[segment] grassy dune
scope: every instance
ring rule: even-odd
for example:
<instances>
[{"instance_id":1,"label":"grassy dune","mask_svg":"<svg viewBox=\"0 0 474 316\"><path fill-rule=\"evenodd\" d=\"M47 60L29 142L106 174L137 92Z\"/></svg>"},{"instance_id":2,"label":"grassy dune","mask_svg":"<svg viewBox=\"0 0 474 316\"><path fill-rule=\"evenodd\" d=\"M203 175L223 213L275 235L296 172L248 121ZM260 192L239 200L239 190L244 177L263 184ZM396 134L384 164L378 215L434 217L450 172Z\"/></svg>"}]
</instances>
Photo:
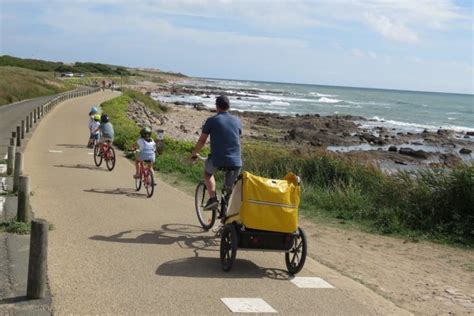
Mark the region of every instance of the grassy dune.
<instances>
[{"instance_id":1,"label":"grassy dune","mask_svg":"<svg viewBox=\"0 0 474 316\"><path fill-rule=\"evenodd\" d=\"M69 90L74 87L70 84L55 78L52 73L39 72L22 68L6 66L2 66L0 69L0 105L8 104L14 102L26 99L47 95L51 95Z\"/></svg>"}]
</instances>

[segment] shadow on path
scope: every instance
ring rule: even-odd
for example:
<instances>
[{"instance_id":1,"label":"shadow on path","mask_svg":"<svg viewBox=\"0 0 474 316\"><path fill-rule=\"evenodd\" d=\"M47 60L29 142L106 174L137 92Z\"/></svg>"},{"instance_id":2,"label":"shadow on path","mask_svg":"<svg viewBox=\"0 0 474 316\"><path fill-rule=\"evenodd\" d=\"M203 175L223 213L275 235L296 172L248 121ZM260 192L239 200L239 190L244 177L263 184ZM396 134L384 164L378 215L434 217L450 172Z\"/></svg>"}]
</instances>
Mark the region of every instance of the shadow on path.
<instances>
[{"instance_id":1,"label":"shadow on path","mask_svg":"<svg viewBox=\"0 0 474 316\"><path fill-rule=\"evenodd\" d=\"M56 146L58 146L68 148L87 148L87 146L86 145L76 144L56 144ZM90 147L89 149L91 149Z\"/></svg>"},{"instance_id":2,"label":"shadow on path","mask_svg":"<svg viewBox=\"0 0 474 316\"><path fill-rule=\"evenodd\" d=\"M157 275L166 276L172 276L206 278L267 278L277 280L288 280L291 278L287 271L279 269L275 269L263 268L246 259L236 259L230 272L225 272L221 269L220 262L220 258L204 257L190 257L188 258L182 258L166 262L160 265L156 272Z\"/></svg>"},{"instance_id":3,"label":"shadow on path","mask_svg":"<svg viewBox=\"0 0 474 316\"><path fill-rule=\"evenodd\" d=\"M83 164L67 165L62 164L58 165L54 165L54 167L61 168L65 168L82 169L86 169L96 171L109 171L106 169L101 168L94 166L96 165L87 165Z\"/></svg>"},{"instance_id":4,"label":"shadow on path","mask_svg":"<svg viewBox=\"0 0 474 316\"><path fill-rule=\"evenodd\" d=\"M236 259L231 272L225 272L221 270L219 255L219 251L220 239L212 235L202 235L206 233L200 226L174 223L162 225L161 230L151 231L130 230L107 236L95 235L88 239L99 241L128 243L166 245L176 245L182 249L191 249L194 253L194 257L176 259L161 264L156 271L156 275L167 276L177 276L207 278L268 278L278 280L287 280L291 278L285 270L263 268L256 265L251 261L243 259ZM199 255L204 251L211 251L216 257L203 257Z\"/></svg>"},{"instance_id":5,"label":"shadow on path","mask_svg":"<svg viewBox=\"0 0 474 316\"><path fill-rule=\"evenodd\" d=\"M124 195L128 197L137 198L147 199L148 198L146 194L144 193L137 193L134 189L130 188L126 188L106 189L97 189L91 188L93 189L87 189L83 192L102 194L120 195Z\"/></svg>"},{"instance_id":6,"label":"shadow on path","mask_svg":"<svg viewBox=\"0 0 474 316\"><path fill-rule=\"evenodd\" d=\"M19 296L15 297L11 297L9 298L0 299L0 305L13 304L21 302L28 301L27 297L25 296Z\"/></svg>"}]
</instances>

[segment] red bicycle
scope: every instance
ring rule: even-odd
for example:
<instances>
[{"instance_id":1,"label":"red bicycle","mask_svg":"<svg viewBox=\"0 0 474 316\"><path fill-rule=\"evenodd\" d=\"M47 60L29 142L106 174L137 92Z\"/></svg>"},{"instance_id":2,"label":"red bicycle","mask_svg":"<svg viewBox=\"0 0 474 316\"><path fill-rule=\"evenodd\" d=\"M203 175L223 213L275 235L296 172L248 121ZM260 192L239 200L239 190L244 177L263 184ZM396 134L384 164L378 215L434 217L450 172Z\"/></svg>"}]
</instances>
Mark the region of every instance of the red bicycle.
<instances>
[{"instance_id":1,"label":"red bicycle","mask_svg":"<svg viewBox=\"0 0 474 316\"><path fill-rule=\"evenodd\" d=\"M145 166L143 161L139 161L139 177L135 178L135 183L136 191L139 191L143 183L144 188L146 189L147 195L149 198L153 195L154 191L155 183L153 172L148 165L146 166ZM144 161L147 162L149 161Z\"/></svg>"},{"instance_id":2,"label":"red bicycle","mask_svg":"<svg viewBox=\"0 0 474 316\"><path fill-rule=\"evenodd\" d=\"M106 141L101 146L98 142L94 147L94 161L96 166L99 167L102 163L103 160L105 160L107 169L110 171L114 170L116 159L114 148L110 145L110 143Z\"/></svg>"}]
</instances>

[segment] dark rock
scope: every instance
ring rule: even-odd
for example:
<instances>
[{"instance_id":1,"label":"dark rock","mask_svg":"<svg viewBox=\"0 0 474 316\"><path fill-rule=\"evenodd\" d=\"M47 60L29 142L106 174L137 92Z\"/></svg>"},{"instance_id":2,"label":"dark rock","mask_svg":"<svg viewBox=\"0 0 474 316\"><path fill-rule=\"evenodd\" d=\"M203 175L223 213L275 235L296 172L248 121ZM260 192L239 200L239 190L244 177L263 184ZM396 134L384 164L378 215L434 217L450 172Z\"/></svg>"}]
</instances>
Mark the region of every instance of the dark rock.
<instances>
[{"instance_id":1,"label":"dark rock","mask_svg":"<svg viewBox=\"0 0 474 316\"><path fill-rule=\"evenodd\" d=\"M461 153L459 154L471 154L472 152L472 150L467 148L461 148L459 152Z\"/></svg>"},{"instance_id":2,"label":"dark rock","mask_svg":"<svg viewBox=\"0 0 474 316\"><path fill-rule=\"evenodd\" d=\"M426 129L424 129L422 133L425 134L430 132Z\"/></svg>"},{"instance_id":3,"label":"dark rock","mask_svg":"<svg viewBox=\"0 0 474 316\"><path fill-rule=\"evenodd\" d=\"M388 149L388 151L392 152L396 152L397 151L397 147L395 146L390 146Z\"/></svg>"},{"instance_id":4,"label":"dark rock","mask_svg":"<svg viewBox=\"0 0 474 316\"><path fill-rule=\"evenodd\" d=\"M315 114L314 116L319 118L321 116L319 114Z\"/></svg>"},{"instance_id":5,"label":"dark rock","mask_svg":"<svg viewBox=\"0 0 474 316\"><path fill-rule=\"evenodd\" d=\"M468 131L467 130L466 135L470 136L474 136L474 131Z\"/></svg>"},{"instance_id":6,"label":"dark rock","mask_svg":"<svg viewBox=\"0 0 474 316\"><path fill-rule=\"evenodd\" d=\"M345 131L342 133L343 138L344 137L349 137L350 135L351 134Z\"/></svg>"},{"instance_id":7,"label":"dark rock","mask_svg":"<svg viewBox=\"0 0 474 316\"><path fill-rule=\"evenodd\" d=\"M393 161L397 164L403 165L407 165L407 163L403 161L399 160L395 160Z\"/></svg>"},{"instance_id":8,"label":"dark rock","mask_svg":"<svg viewBox=\"0 0 474 316\"><path fill-rule=\"evenodd\" d=\"M375 137L375 136L368 133L364 133L360 136L361 140L364 140L370 143L373 143L377 141L377 137Z\"/></svg>"},{"instance_id":9,"label":"dark rock","mask_svg":"<svg viewBox=\"0 0 474 316\"><path fill-rule=\"evenodd\" d=\"M427 159L429 154L422 150L414 150L410 148L400 148L398 152L403 155L411 156L413 157Z\"/></svg>"},{"instance_id":10,"label":"dark rock","mask_svg":"<svg viewBox=\"0 0 474 316\"><path fill-rule=\"evenodd\" d=\"M411 144L419 146L422 146L423 144L419 142L411 142Z\"/></svg>"},{"instance_id":11,"label":"dark rock","mask_svg":"<svg viewBox=\"0 0 474 316\"><path fill-rule=\"evenodd\" d=\"M466 134L467 135L464 135L465 140L466 139L469 139L470 137L470 136Z\"/></svg>"}]
</instances>

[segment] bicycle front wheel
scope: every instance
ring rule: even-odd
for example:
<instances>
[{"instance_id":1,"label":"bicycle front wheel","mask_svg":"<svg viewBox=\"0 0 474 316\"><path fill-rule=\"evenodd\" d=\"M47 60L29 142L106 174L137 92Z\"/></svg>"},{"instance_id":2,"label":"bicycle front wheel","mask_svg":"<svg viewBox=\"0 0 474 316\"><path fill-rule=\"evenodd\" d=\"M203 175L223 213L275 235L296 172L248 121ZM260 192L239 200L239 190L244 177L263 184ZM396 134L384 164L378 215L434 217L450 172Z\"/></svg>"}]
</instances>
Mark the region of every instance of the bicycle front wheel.
<instances>
[{"instance_id":1,"label":"bicycle front wheel","mask_svg":"<svg viewBox=\"0 0 474 316\"><path fill-rule=\"evenodd\" d=\"M148 169L147 175L147 179L145 183L145 187L147 192L147 197L149 198L153 196L155 184L153 173L149 170Z\"/></svg>"},{"instance_id":2,"label":"bicycle front wheel","mask_svg":"<svg viewBox=\"0 0 474 316\"><path fill-rule=\"evenodd\" d=\"M137 178L135 178L135 185L136 191L139 191L141 187L142 183L142 171L140 166L139 169L139 177Z\"/></svg>"},{"instance_id":3,"label":"bicycle front wheel","mask_svg":"<svg viewBox=\"0 0 474 316\"><path fill-rule=\"evenodd\" d=\"M107 150L106 163L106 165L108 170L111 171L114 169L116 160L114 148L110 145Z\"/></svg>"},{"instance_id":4,"label":"bicycle front wheel","mask_svg":"<svg viewBox=\"0 0 474 316\"><path fill-rule=\"evenodd\" d=\"M100 154L101 152L99 143L94 146L94 161L96 166L99 167L101 165L103 158Z\"/></svg>"},{"instance_id":5,"label":"bicycle front wheel","mask_svg":"<svg viewBox=\"0 0 474 316\"><path fill-rule=\"evenodd\" d=\"M210 196L209 195L204 182L200 182L196 187L195 196L195 207L197 216L200 223L204 230L208 230L213 227L214 223L215 223L216 217L217 212L215 208L211 210L204 210L205 205Z\"/></svg>"}]
</instances>

